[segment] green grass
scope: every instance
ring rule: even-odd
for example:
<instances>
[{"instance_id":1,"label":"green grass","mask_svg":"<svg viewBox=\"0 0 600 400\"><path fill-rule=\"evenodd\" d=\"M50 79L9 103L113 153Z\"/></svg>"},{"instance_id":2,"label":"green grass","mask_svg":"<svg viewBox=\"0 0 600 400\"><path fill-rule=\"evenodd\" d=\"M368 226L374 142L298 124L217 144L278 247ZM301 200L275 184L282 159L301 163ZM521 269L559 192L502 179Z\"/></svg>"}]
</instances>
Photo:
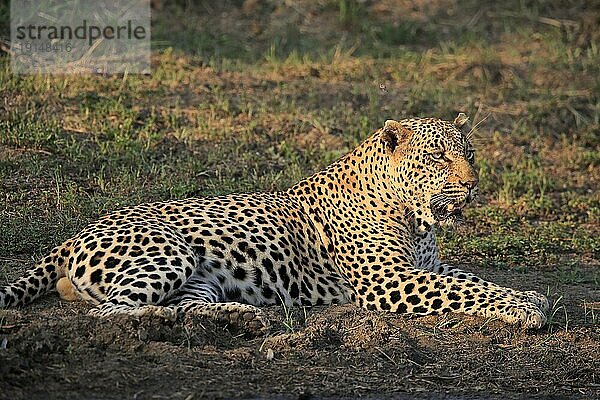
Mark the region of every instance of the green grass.
<instances>
[{"instance_id":1,"label":"green grass","mask_svg":"<svg viewBox=\"0 0 600 400\"><path fill-rule=\"evenodd\" d=\"M279 190L328 164L361 141L390 118L434 116L450 119L462 110L478 121L488 116L475 135L481 179L480 201L468 211L469 225L460 232L442 232L440 240L445 258L490 268L550 270L558 281L598 285L598 277L589 268L597 268L600 251L600 198L598 191L600 168L600 53L596 41L577 41L588 33L541 23L540 16L578 21L587 11L555 2L526 3L513 1L492 6L473 1L462 2L458 12L432 5L425 9L378 8L362 2L343 0L322 2L260 3L253 9L202 2L166 4L153 15L153 74L149 76L14 76L7 57L0 57L0 84L4 88L0 124L0 195L5 205L0 208L0 257L37 257L103 213L128 204L239 191Z\"/></svg>"}]
</instances>

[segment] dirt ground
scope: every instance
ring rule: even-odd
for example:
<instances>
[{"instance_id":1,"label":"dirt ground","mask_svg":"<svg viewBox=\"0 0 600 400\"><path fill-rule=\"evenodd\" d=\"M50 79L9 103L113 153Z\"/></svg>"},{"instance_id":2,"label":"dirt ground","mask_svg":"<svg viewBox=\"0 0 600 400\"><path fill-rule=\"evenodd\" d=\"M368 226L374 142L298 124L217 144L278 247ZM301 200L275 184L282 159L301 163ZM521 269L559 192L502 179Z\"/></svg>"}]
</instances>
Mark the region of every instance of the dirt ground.
<instances>
[{"instance_id":1,"label":"dirt ground","mask_svg":"<svg viewBox=\"0 0 600 400\"><path fill-rule=\"evenodd\" d=\"M465 110L479 126L476 138L481 197L467 213L466 234L439 235L443 259L505 286L547 293L552 301L548 325L540 331L525 331L498 321L455 314L420 318L371 312L348 306L285 310L277 306L266 310L272 323L267 333L240 332L217 321L199 318L173 322L150 318L95 319L86 315L88 304L61 302L54 293L22 309L0 310L0 399L189 399L212 398L285 399L600 399L600 10L598 1L554 0L539 1L413 0L356 1L342 0L222 1L153 1L153 74L149 76L21 76L11 73L8 55L0 57L0 286L13 280L48 251L106 212L131 204L233 192L282 189L320 169L349 150L390 118L433 116L448 119ZM7 2L0 2L0 39L10 36Z\"/></svg>"},{"instance_id":2,"label":"dirt ground","mask_svg":"<svg viewBox=\"0 0 600 400\"><path fill-rule=\"evenodd\" d=\"M290 399L353 398L493 399L520 398L575 398L590 399L600 397L600 325L592 317L592 306L581 307L582 299L590 296L590 288L574 286L559 288L570 295L556 311L552 325L538 332L526 332L498 321L455 314L418 318L370 312L349 305L308 309L284 310L278 307L266 308L272 324L268 333L256 335L231 329L220 322L196 317L173 323L152 318L119 317L104 320L86 316L86 304L61 302L54 293L29 308L1 311L0 319L0 399L43 399L48 398L113 399L272 398ZM487 277L505 284L519 285L516 281L527 282L540 290L544 285L544 277L512 274Z\"/></svg>"}]
</instances>

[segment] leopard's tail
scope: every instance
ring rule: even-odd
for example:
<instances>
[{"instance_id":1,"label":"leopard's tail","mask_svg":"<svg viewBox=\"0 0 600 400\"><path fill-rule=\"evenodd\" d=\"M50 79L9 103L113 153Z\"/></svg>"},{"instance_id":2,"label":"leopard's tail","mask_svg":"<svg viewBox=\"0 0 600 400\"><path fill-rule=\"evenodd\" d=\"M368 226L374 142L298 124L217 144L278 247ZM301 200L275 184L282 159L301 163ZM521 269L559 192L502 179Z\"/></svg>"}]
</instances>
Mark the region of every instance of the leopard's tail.
<instances>
[{"instance_id":1,"label":"leopard's tail","mask_svg":"<svg viewBox=\"0 0 600 400\"><path fill-rule=\"evenodd\" d=\"M24 305L30 303L44 294L54 289L59 279L65 276L71 253L71 242L67 241L59 246L55 247L48 256L37 262L34 267L27 271L21 278L10 284L0 288L0 308L4 307Z\"/></svg>"}]
</instances>

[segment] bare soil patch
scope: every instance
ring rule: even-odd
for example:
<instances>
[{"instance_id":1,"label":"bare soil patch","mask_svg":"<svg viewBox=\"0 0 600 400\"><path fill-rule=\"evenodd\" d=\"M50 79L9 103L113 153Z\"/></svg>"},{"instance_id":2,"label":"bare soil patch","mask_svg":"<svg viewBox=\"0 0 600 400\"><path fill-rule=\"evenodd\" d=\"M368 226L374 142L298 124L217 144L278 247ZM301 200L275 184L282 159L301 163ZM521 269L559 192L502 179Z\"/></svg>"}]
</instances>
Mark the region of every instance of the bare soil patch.
<instances>
[{"instance_id":1,"label":"bare soil patch","mask_svg":"<svg viewBox=\"0 0 600 400\"><path fill-rule=\"evenodd\" d=\"M549 327L539 332L526 332L498 321L454 314L421 318L369 312L349 305L308 309L295 308L287 313L277 307L266 308L272 325L268 334L260 336L232 330L217 321L195 317L172 323L154 318L119 317L98 319L86 315L87 305L80 303L61 303L53 294L32 307L19 310L5 310L0 313L0 399L86 398L90 399L155 398L183 399L196 398L373 398L484 399L533 397L546 398L595 398L600 396L600 359L600 327L581 306L590 293L590 288L564 286L560 292L571 292ZM543 283L539 277L520 275L521 281ZM499 274L495 280L512 280Z\"/></svg>"}]
</instances>

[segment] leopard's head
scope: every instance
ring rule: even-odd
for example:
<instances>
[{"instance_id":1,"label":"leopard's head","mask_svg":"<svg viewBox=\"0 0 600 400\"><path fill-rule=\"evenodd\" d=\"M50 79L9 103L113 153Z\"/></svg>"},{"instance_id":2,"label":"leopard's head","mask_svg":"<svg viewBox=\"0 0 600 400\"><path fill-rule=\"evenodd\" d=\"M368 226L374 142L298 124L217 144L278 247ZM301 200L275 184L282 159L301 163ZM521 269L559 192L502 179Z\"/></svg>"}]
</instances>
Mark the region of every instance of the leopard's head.
<instances>
[{"instance_id":1,"label":"leopard's head","mask_svg":"<svg viewBox=\"0 0 600 400\"><path fill-rule=\"evenodd\" d=\"M474 151L469 139L469 135L462 130L466 125L468 118L462 113L452 122L431 118L409 119L399 121L387 120L382 131L382 139L389 155L391 180L395 191L400 199L414 215L414 222L417 233L425 233L435 224L452 224L461 218L463 208L474 199L477 193L478 175L474 167Z\"/></svg>"}]
</instances>

